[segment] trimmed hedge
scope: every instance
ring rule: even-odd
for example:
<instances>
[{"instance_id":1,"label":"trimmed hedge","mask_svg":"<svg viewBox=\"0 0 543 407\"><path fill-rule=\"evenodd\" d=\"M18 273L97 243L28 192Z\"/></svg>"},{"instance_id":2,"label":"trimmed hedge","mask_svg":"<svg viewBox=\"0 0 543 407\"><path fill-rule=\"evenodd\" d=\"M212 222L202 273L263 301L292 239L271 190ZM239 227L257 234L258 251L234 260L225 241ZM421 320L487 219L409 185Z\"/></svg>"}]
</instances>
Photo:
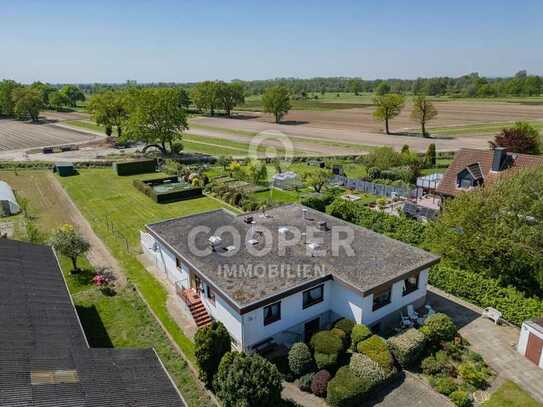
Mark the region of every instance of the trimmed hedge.
<instances>
[{"instance_id":1,"label":"trimmed hedge","mask_svg":"<svg viewBox=\"0 0 543 407\"><path fill-rule=\"evenodd\" d=\"M352 349L356 349L357 344L364 340L367 339L372 336L372 332L371 331L366 325L362 324L356 324L353 328L351 333L351 337Z\"/></svg>"},{"instance_id":2,"label":"trimmed hedge","mask_svg":"<svg viewBox=\"0 0 543 407\"><path fill-rule=\"evenodd\" d=\"M320 331L313 335L310 341L311 346L316 352L329 354L341 352L343 345L341 339L339 338L330 331Z\"/></svg>"},{"instance_id":3,"label":"trimmed hedge","mask_svg":"<svg viewBox=\"0 0 543 407\"><path fill-rule=\"evenodd\" d=\"M334 378L328 383L326 400L329 405L333 407L357 407L363 402L365 397L372 387L371 381L362 379L355 375L349 367L343 365L337 372Z\"/></svg>"},{"instance_id":4,"label":"trimmed hedge","mask_svg":"<svg viewBox=\"0 0 543 407\"><path fill-rule=\"evenodd\" d=\"M543 315L543 300L535 298L528 298L515 288L509 287L502 287L497 280L490 279L480 274L451 267L449 266L441 265L432 269L429 275L429 283L434 286L454 295L464 299L483 308L490 307L498 309L503 315L504 319L520 327L524 321Z\"/></svg>"},{"instance_id":5,"label":"trimmed hedge","mask_svg":"<svg viewBox=\"0 0 543 407\"><path fill-rule=\"evenodd\" d=\"M165 181L170 181L175 182L179 179L177 176L168 177L150 180L134 180L133 185L140 191L151 198L158 203L168 203L202 197L202 188L198 187L192 187L185 189L181 189L162 192L156 192L153 188L153 186L159 185Z\"/></svg>"},{"instance_id":6,"label":"trimmed hedge","mask_svg":"<svg viewBox=\"0 0 543 407\"><path fill-rule=\"evenodd\" d=\"M430 342L439 343L442 341L449 341L453 339L457 333L457 329L453 321L446 314L440 313L436 313L427 318L424 324L420 329L420 330L426 337Z\"/></svg>"},{"instance_id":7,"label":"trimmed hedge","mask_svg":"<svg viewBox=\"0 0 543 407\"><path fill-rule=\"evenodd\" d=\"M157 168L157 162L154 158L150 160L139 160L133 161L117 162L113 164L113 168L116 172L118 176L124 176L155 172Z\"/></svg>"},{"instance_id":8,"label":"trimmed hedge","mask_svg":"<svg viewBox=\"0 0 543 407\"><path fill-rule=\"evenodd\" d=\"M339 353L334 353L326 354L328 353L315 352L314 354L314 358L318 369L332 368L336 366L338 362Z\"/></svg>"},{"instance_id":9,"label":"trimmed hedge","mask_svg":"<svg viewBox=\"0 0 543 407\"><path fill-rule=\"evenodd\" d=\"M343 318L339 320L334 324L334 328L336 328L342 330L346 335L350 336L355 324L353 321L345 318Z\"/></svg>"},{"instance_id":10,"label":"trimmed hedge","mask_svg":"<svg viewBox=\"0 0 543 407\"><path fill-rule=\"evenodd\" d=\"M426 339L424 334L413 328L412 328L399 335L390 338L387 342L392 353L400 366L404 368L415 364L419 359L425 347Z\"/></svg>"},{"instance_id":11,"label":"trimmed hedge","mask_svg":"<svg viewBox=\"0 0 543 407\"><path fill-rule=\"evenodd\" d=\"M312 377L311 386L311 392L317 396L322 397L326 396L327 386L332 377L328 371L323 369L319 371Z\"/></svg>"},{"instance_id":12,"label":"trimmed hedge","mask_svg":"<svg viewBox=\"0 0 543 407\"><path fill-rule=\"evenodd\" d=\"M304 342L300 342L294 344L290 349L288 354L288 358L289 366L291 370L296 376L300 376L312 370L314 364L312 356L309 348Z\"/></svg>"},{"instance_id":13,"label":"trimmed hedge","mask_svg":"<svg viewBox=\"0 0 543 407\"><path fill-rule=\"evenodd\" d=\"M394 363L392 355L390 352L384 339L376 335L374 335L369 338L361 342L357 345L357 349L359 353L363 353L378 364L384 371L387 376L391 375L394 371Z\"/></svg>"},{"instance_id":14,"label":"trimmed hedge","mask_svg":"<svg viewBox=\"0 0 543 407\"><path fill-rule=\"evenodd\" d=\"M355 375L363 379L369 380L373 386L377 385L385 381L387 375L382 367L376 362L371 359L365 354L356 353L352 355L349 366Z\"/></svg>"}]
</instances>

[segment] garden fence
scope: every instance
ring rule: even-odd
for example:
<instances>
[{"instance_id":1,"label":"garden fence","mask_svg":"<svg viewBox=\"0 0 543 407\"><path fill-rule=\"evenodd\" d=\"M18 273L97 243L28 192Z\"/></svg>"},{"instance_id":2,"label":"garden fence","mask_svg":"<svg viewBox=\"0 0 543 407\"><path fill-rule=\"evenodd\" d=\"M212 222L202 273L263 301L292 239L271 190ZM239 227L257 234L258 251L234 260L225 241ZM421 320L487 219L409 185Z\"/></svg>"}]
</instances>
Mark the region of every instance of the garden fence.
<instances>
[{"instance_id":1,"label":"garden fence","mask_svg":"<svg viewBox=\"0 0 543 407\"><path fill-rule=\"evenodd\" d=\"M347 188L361 192L368 193L379 196L390 197L394 195L405 197L409 197L413 195L413 191L406 188L379 184L361 180L351 179L345 176L335 175L330 180L331 183L341 185Z\"/></svg>"}]
</instances>

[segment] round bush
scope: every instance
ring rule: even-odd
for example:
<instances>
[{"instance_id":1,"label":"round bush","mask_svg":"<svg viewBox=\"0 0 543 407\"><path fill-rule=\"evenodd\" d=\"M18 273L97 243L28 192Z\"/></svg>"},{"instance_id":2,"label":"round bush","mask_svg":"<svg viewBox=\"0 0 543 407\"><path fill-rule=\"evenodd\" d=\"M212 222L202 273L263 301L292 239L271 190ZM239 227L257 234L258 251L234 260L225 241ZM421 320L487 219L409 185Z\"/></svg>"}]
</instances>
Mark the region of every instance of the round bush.
<instances>
[{"instance_id":1,"label":"round bush","mask_svg":"<svg viewBox=\"0 0 543 407\"><path fill-rule=\"evenodd\" d=\"M443 341L449 341L453 339L457 332L456 326L452 320L446 315L442 313L437 313L432 315L431 315L420 329L421 332L427 337L429 341L436 343Z\"/></svg>"},{"instance_id":2,"label":"round bush","mask_svg":"<svg viewBox=\"0 0 543 407\"><path fill-rule=\"evenodd\" d=\"M473 404L467 392L462 390L456 390L449 395L449 397L454 404L458 407L469 407Z\"/></svg>"},{"instance_id":3,"label":"round bush","mask_svg":"<svg viewBox=\"0 0 543 407\"><path fill-rule=\"evenodd\" d=\"M355 375L362 379L366 379L372 383L372 386L377 385L383 382L386 378L385 372L381 366L364 354L356 353L352 355L349 366Z\"/></svg>"},{"instance_id":4,"label":"round bush","mask_svg":"<svg viewBox=\"0 0 543 407\"><path fill-rule=\"evenodd\" d=\"M314 353L314 358L318 369L332 368L337 364L338 360L338 353L333 353L329 354L317 352Z\"/></svg>"},{"instance_id":5,"label":"round bush","mask_svg":"<svg viewBox=\"0 0 543 407\"><path fill-rule=\"evenodd\" d=\"M355 349L359 342L360 342L372 336L372 332L371 331L366 325L362 324L356 324L353 328L351 334L351 338L352 348Z\"/></svg>"},{"instance_id":6,"label":"round bush","mask_svg":"<svg viewBox=\"0 0 543 407\"><path fill-rule=\"evenodd\" d=\"M298 379L296 380L296 384L299 389L306 392L310 392L311 390L311 385L313 377L316 374L312 373L309 373L302 376Z\"/></svg>"},{"instance_id":7,"label":"round bush","mask_svg":"<svg viewBox=\"0 0 543 407\"><path fill-rule=\"evenodd\" d=\"M294 344L289 351L288 356L288 360L290 369L296 376L300 376L312 370L314 364L310 349L304 342L300 342Z\"/></svg>"},{"instance_id":8,"label":"round bush","mask_svg":"<svg viewBox=\"0 0 543 407\"><path fill-rule=\"evenodd\" d=\"M405 368L412 365L418 361L425 347L426 337L416 329L412 328L401 334L391 338L388 341L388 345L392 353L400 365Z\"/></svg>"},{"instance_id":9,"label":"round bush","mask_svg":"<svg viewBox=\"0 0 543 407\"><path fill-rule=\"evenodd\" d=\"M357 345L357 349L359 353L363 353L378 364L384 370L386 375L388 376L393 373L394 369L394 363L393 358L388 348L384 339L376 335L374 335L369 338L361 342Z\"/></svg>"},{"instance_id":10,"label":"round bush","mask_svg":"<svg viewBox=\"0 0 543 407\"><path fill-rule=\"evenodd\" d=\"M343 346L341 339L335 335L330 331L321 331L315 334L314 334L310 341L311 346L314 350L316 352L328 354L338 353L342 350Z\"/></svg>"},{"instance_id":11,"label":"round bush","mask_svg":"<svg viewBox=\"0 0 543 407\"><path fill-rule=\"evenodd\" d=\"M333 407L358 407L363 401L366 395L371 389L371 383L356 376L349 367L343 366L337 372L334 378L328 383L326 400L329 405Z\"/></svg>"},{"instance_id":12,"label":"round bush","mask_svg":"<svg viewBox=\"0 0 543 407\"><path fill-rule=\"evenodd\" d=\"M320 397L325 397L328 383L332 377L328 371L323 369L319 371L312 377L311 386L311 392L316 395Z\"/></svg>"},{"instance_id":13,"label":"round bush","mask_svg":"<svg viewBox=\"0 0 543 407\"><path fill-rule=\"evenodd\" d=\"M435 390L444 395L448 396L459 388L456 383L452 378L445 376L431 377L430 383Z\"/></svg>"},{"instance_id":14,"label":"round bush","mask_svg":"<svg viewBox=\"0 0 543 407\"><path fill-rule=\"evenodd\" d=\"M342 330L346 335L350 336L354 326L355 326L355 323L348 319L344 318L339 320L335 323L334 328L336 328Z\"/></svg>"}]
</instances>

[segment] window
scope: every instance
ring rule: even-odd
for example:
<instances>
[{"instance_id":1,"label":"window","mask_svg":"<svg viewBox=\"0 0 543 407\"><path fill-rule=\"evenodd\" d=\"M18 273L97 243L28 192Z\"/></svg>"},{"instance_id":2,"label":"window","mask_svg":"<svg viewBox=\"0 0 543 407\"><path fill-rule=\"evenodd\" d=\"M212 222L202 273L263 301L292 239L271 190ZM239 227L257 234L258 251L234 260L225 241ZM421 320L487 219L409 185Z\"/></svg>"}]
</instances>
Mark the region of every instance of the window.
<instances>
[{"instance_id":1,"label":"window","mask_svg":"<svg viewBox=\"0 0 543 407\"><path fill-rule=\"evenodd\" d=\"M179 258L176 257L176 267L180 269L182 266L180 261Z\"/></svg>"},{"instance_id":2,"label":"window","mask_svg":"<svg viewBox=\"0 0 543 407\"><path fill-rule=\"evenodd\" d=\"M267 325L272 323L281 319L281 309L280 305L282 303L278 302L265 307L264 308L264 325Z\"/></svg>"},{"instance_id":3,"label":"window","mask_svg":"<svg viewBox=\"0 0 543 407\"><path fill-rule=\"evenodd\" d=\"M212 304L215 305L215 293L214 293L209 285L206 285L206 293L207 297Z\"/></svg>"},{"instance_id":4,"label":"window","mask_svg":"<svg viewBox=\"0 0 543 407\"><path fill-rule=\"evenodd\" d=\"M378 293L374 293L373 298L373 311L375 311L391 303L391 289L389 288L384 291Z\"/></svg>"},{"instance_id":5,"label":"window","mask_svg":"<svg viewBox=\"0 0 543 407\"><path fill-rule=\"evenodd\" d=\"M418 289L419 280L419 276L418 274L410 277L402 281L404 285L403 290L403 296L407 295Z\"/></svg>"},{"instance_id":6,"label":"window","mask_svg":"<svg viewBox=\"0 0 543 407\"><path fill-rule=\"evenodd\" d=\"M303 293L303 309L307 308L323 301L323 285L320 285L304 292Z\"/></svg>"}]
</instances>

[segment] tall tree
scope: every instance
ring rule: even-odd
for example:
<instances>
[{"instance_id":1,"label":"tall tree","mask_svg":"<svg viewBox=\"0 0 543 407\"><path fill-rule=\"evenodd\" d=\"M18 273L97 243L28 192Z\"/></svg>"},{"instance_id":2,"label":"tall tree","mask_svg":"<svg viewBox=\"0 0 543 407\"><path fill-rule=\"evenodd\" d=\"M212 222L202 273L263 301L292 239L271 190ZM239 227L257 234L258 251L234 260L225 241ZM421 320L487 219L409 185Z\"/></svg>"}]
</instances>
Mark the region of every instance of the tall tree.
<instances>
[{"instance_id":1,"label":"tall tree","mask_svg":"<svg viewBox=\"0 0 543 407\"><path fill-rule=\"evenodd\" d=\"M78 86L72 85L66 85L61 88L60 92L64 94L70 101L70 106L72 107L76 107L78 101L83 101L85 100L85 96Z\"/></svg>"},{"instance_id":2,"label":"tall tree","mask_svg":"<svg viewBox=\"0 0 543 407\"><path fill-rule=\"evenodd\" d=\"M21 120L25 120L30 117L33 122L39 122L39 114L41 110L44 107L41 93L37 90L29 87L19 87L15 89L14 88L12 96L14 104L14 113L17 118Z\"/></svg>"},{"instance_id":3,"label":"tall tree","mask_svg":"<svg viewBox=\"0 0 543 407\"><path fill-rule=\"evenodd\" d=\"M304 179L305 182L313 188L315 192L320 193L323 186L327 184L332 174L327 169L321 168L316 168L316 169L306 173Z\"/></svg>"},{"instance_id":4,"label":"tall tree","mask_svg":"<svg viewBox=\"0 0 543 407\"><path fill-rule=\"evenodd\" d=\"M188 128L186 111L179 105L179 94L175 89L169 88L154 88L149 89L135 89L130 92L128 107L129 105L128 116L125 122L125 133L124 138L128 140L138 141L142 141L148 144L153 144L157 143L163 153L168 153L172 148L173 142L179 142L182 137L182 132Z\"/></svg>"},{"instance_id":5,"label":"tall tree","mask_svg":"<svg viewBox=\"0 0 543 407\"><path fill-rule=\"evenodd\" d=\"M428 135L426 131L426 123L436 117L438 113L433 104L423 95L419 95L414 98L413 105L413 109L411 113L411 118L416 121L421 125L422 133L423 137L427 137Z\"/></svg>"},{"instance_id":6,"label":"tall tree","mask_svg":"<svg viewBox=\"0 0 543 407\"><path fill-rule=\"evenodd\" d=\"M14 107L15 103L13 99L13 91L17 88L21 86L16 82L12 80L4 80L0 82L0 116L10 117L14 115Z\"/></svg>"},{"instance_id":7,"label":"tall tree","mask_svg":"<svg viewBox=\"0 0 543 407\"><path fill-rule=\"evenodd\" d=\"M127 114L125 104L125 93L123 92L107 91L105 92L93 95L89 100L88 109L96 123L103 125L107 129L116 126L118 138L122 136L122 127Z\"/></svg>"},{"instance_id":8,"label":"tall tree","mask_svg":"<svg viewBox=\"0 0 543 407\"><path fill-rule=\"evenodd\" d=\"M213 378L217 372L221 359L227 352L231 351L231 338L227 330L221 322L215 322L203 328L199 328L194 336L195 351L195 355L199 371L199 376L208 388L212 386Z\"/></svg>"},{"instance_id":9,"label":"tall tree","mask_svg":"<svg viewBox=\"0 0 543 407\"><path fill-rule=\"evenodd\" d=\"M509 152L526 154L539 154L541 151L541 137L539 131L534 127L528 123L524 122L516 122L514 126L509 128L503 128L501 132L497 135L495 137L494 141L489 142L492 147L505 147Z\"/></svg>"},{"instance_id":10,"label":"tall tree","mask_svg":"<svg viewBox=\"0 0 543 407\"><path fill-rule=\"evenodd\" d=\"M283 116L288 113L291 107L290 102L290 98L288 89L282 86L275 86L267 89L262 97L262 101L265 112L273 114L275 118L275 122L279 123Z\"/></svg>"},{"instance_id":11,"label":"tall tree","mask_svg":"<svg viewBox=\"0 0 543 407\"><path fill-rule=\"evenodd\" d=\"M424 160L424 165L429 168L434 168L436 165L437 159L436 146L434 143L430 144L429 144L425 153Z\"/></svg>"},{"instance_id":12,"label":"tall tree","mask_svg":"<svg viewBox=\"0 0 543 407\"><path fill-rule=\"evenodd\" d=\"M359 94L362 90L363 87L362 82L360 79L351 79L348 84L351 91L355 95L359 95Z\"/></svg>"},{"instance_id":13,"label":"tall tree","mask_svg":"<svg viewBox=\"0 0 543 407\"><path fill-rule=\"evenodd\" d=\"M89 250L90 244L76 231L72 225L65 224L56 231L51 239L51 244L58 252L72 261L73 271L78 271L77 260Z\"/></svg>"},{"instance_id":14,"label":"tall tree","mask_svg":"<svg viewBox=\"0 0 543 407\"><path fill-rule=\"evenodd\" d=\"M48 96L49 105L53 107L59 108L70 105L70 101L67 96L59 91L55 91L51 93Z\"/></svg>"},{"instance_id":15,"label":"tall tree","mask_svg":"<svg viewBox=\"0 0 543 407\"><path fill-rule=\"evenodd\" d=\"M39 82L36 82L32 83L30 87L39 91L42 97L42 101L44 106L49 106L50 102L49 98L52 93L56 92L55 88L48 84L44 83L37 81Z\"/></svg>"},{"instance_id":16,"label":"tall tree","mask_svg":"<svg viewBox=\"0 0 543 407\"><path fill-rule=\"evenodd\" d=\"M198 110L205 111L207 110L211 116L214 116L215 110L219 104L220 83L217 81L205 81L197 84L192 90L191 96L194 103Z\"/></svg>"},{"instance_id":17,"label":"tall tree","mask_svg":"<svg viewBox=\"0 0 543 407\"><path fill-rule=\"evenodd\" d=\"M373 114L375 119L385 122L385 126L386 134L390 134L389 127L389 121L395 117L398 116L405 104L405 100L403 96L398 94L388 94L374 98L374 104L376 105L376 109Z\"/></svg>"},{"instance_id":18,"label":"tall tree","mask_svg":"<svg viewBox=\"0 0 543 407\"><path fill-rule=\"evenodd\" d=\"M218 95L220 103L222 106L227 117L231 117L231 112L234 108L236 106L244 102L244 90L241 84L236 82L228 84L220 81Z\"/></svg>"},{"instance_id":19,"label":"tall tree","mask_svg":"<svg viewBox=\"0 0 543 407\"><path fill-rule=\"evenodd\" d=\"M379 83L375 89L375 93L380 96L386 95L387 94L391 92L391 86L385 81L383 81Z\"/></svg>"}]
</instances>

